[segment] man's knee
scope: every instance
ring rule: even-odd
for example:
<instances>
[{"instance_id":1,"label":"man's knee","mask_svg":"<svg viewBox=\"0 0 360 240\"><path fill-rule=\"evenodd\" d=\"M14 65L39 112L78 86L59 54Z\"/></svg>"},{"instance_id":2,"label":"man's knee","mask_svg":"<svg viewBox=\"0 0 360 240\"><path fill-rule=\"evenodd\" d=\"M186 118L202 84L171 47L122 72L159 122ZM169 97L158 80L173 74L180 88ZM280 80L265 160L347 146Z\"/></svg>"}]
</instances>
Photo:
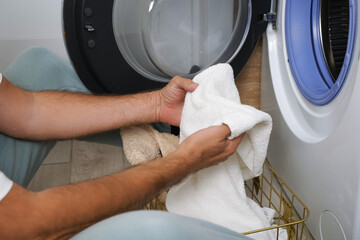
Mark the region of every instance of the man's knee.
<instances>
[{"instance_id":1,"label":"man's knee","mask_svg":"<svg viewBox=\"0 0 360 240\"><path fill-rule=\"evenodd\" d=\"M147 211L147 214L142 214L144 215L139 214L138 220L142 220L137 222L141 225L142 230L148 234L150 236L152 236L152 239L160 239L160 237L177 235L179 231L179 222L175 215L170 214L166 212L158 211Z\"/></svg>"},{"instance_id":2,"label":"man's knee","mask_svg":"<svg viewBox=\"0 0 360 240\"><path fill-rule=\"evenodd\" d=\"M14 84L25 89L33 91L48 90L64 90L80 92L89 92L78 77L68 59L65 59L42 47L32 47L19 54L5 71L4 76Z\"/></svg>"},{"instance_id":3,"label":"man's knee","mask_svg":"<svg viewBox=\"0 0 360 240\"><path fill-rule=\"evenodd\" d=\"M178 239L179 234L178 225L173 222L173 219L169 213L157 211L134 211L136 212L131 212L112 217L96 224L73 237L73 240L112 239L119 239L117 238L138 240L143 239L165 240L172 239Z\"/></svg>"},{"instance_id":4,"label":"man's knee","mask_svg":"<svg viewBox=\"0 0 360 240\"><path fill-rule=\"evenodd\" d=\"M57 56L49 50L45 48L41 47L32 47L25 50L18 55L13 61L5 72L5 73L11 71L11 74L13 71L20 72L24 69L29 75L33 72L39 73L39 70L43 69L47 69L50 67L56 67L56 63L58 62Z\"/></svg>"},{"instance_id":5,"label":"man's knee","mask_svg":"<svg viewBox=\"0 0 360 240\"><path fill-rule=\"evenodd\" d=\"M167 212L159 211L135 211L119 215L120 219L125 221L128 223L126 228L123 228L127 231L135 233L140 232L146 236L152 237L149 239L161 239L162 236L168 236L173 234L177 232L179 228L179 222L176 217L176 216Z\"/></svg>"},{"instance_id":6,"label":"man's knee","mask_svg":"<svg viewBox=\"0 0 360 240\"><path fill-rule=\"evenodd\" d=\"M34 46L36 47L31 47L25 50L17 56L20 58L23 58L28 59L26 58L35 59L41 59L46 57L47 56L53 55L51 51L45 48L41 47L40 47Z\"/></svg>"}]
</instances>

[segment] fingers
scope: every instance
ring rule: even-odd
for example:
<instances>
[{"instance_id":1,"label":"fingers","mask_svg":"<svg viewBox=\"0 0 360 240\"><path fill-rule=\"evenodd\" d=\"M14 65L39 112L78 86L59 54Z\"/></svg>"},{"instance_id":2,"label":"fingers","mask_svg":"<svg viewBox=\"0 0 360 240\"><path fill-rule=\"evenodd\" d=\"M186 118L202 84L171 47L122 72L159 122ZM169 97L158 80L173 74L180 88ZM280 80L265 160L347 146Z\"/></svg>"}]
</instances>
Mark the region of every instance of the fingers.
<instances>
[{"instance_id":1,"label":"fingers","mask_svg":"<svg viewBox=\"0 0 360 240\"><path fill-rule=\"evenodd\" d=\"M239 145L243 139L246 133L244 133L237 137L231 140L227 140L227 138L231 135L231 131L229 127L225 124L221 124L223 125L218 126L219 136L222 139L226 140L228 144L228 148L229 152L230 155L234 153Z\"/></svg>"},{"instance_id":2,"label":"fingers","mask_svg":"<svg viewBox=\"0 0 360 240\"><path fill-rule=\"evenodd\" d=\"M227 125L223 125L225 124L221 125L211 126L209 127L198 131L197 134L202 135L207 138L216 139L223 141L227 140L227 137L230 136L231 132Z\"/></svg>"},{"instance_id":3,"label":"fingers","mask_svg":"<svg viewBox=\"0 0 360 240\"><path fill-rule=\"evenodd\" d=\"M225 124L222 124L222 125L217 126L220 133L220 135L219 136L225 139L229 137L231 135L231 131L229 127Z\"/></svg>"},{"instance_id":4,"label":"fingers","mask_svg":"<svg viewBox=\"0 0 360 240\"><path fill-rule=\"evenodd\" d=\"M195 164L195 168L198 170L204 168L215 165L225 160L234 153L245 135L245 133L231 140L228 140L229 135L230 137L231 132L229 128L225 123L221 125L208 127L208 128L200 130L190 136L182 142L177 150L177 152L186 156L185 159L188 159L191 164Z\"/></svg>"},{"instance_id":5,"label":"fingers","mask_svg":"<svg viewBox=\"0 0 360 240\"><path fill-rule=\"evenodd\" d=\"M192 92L197 88L199 84L193 82L192 80L180 77L181 76L177 76L173 78L177 85L181 88L188 92Z\"/></svg>"},{"instance_id":6,"label":"fingers","mask_svg":"<svg viewBox=\"0 0 360 240\"><path fill-rule=\"evenodd\" d=\"M224 140L228 138L231 134L231 130L230 129L226 124L221 124L223 125L218 125L209 127L207 128L209 132L210 134L210 132L214 135L220 138L220 139L224 139ZM242 140L246 133L244 133L239 136L231 140L228 141L232 142L238 145Z\"/></svg>"},{"instance_id":7,"label":"fingers","mask_svg":"<svg viewBox=\"0 0 360 240\"><path fill-rule=\"evenodd\" d=\"M237 148L243 139L246 134L247 133L244 133L239 136L231 140L229 140L229 144L230 146L233 150L235 152Z\"/></svg>"},{"instance_id":8,"label":"fingers","mask_svg":"<svg viewBox=\"0 0 360 240\"><path fill-rule=\"evenodd\" d=\"M230 141L237 146L238 145L240 144L246 134L247 133L242 133L241 135L231 140Z\"/></svg>"}]
</instances>

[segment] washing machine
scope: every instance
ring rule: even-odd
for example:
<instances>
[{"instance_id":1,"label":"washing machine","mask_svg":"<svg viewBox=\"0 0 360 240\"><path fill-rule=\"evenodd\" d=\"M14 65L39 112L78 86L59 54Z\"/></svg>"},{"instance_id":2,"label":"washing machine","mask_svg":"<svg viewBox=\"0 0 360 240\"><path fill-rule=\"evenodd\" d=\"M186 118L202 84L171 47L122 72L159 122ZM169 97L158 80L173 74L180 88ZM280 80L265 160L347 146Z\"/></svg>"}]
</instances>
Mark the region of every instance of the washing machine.
<instances>
[{"instance_id":1,"label":"washing machine","mask_svg":"<svg viewBox=\"0 0 360 240\"><path fill-rule=\"evenodd\" d=\"M349 239L360 239L360 129L359 125L360 121L360 90L359 59L360 55L359 18L359 0L279 0L277 6L277 17L276 24L268 26L265 37L263 52L261 103L262 109L272 115L274 126L268 150L268 158L271 164L310 209L310 218L306 223L315 239L332 239L336 240Z\"/></svg>"},{"instance_id":2,"label":"washing machine","mask_svg":"<svg viewBox=\"0 0 360 240\"><path fill-rule=\"evenodd\" d=\"M161 88L175 75L191 78L205 68L220 62L227 62L233 65L235 76L241 71L249 58L260 36L266 32L264 39L262 73L262 109L272 115L274 127L269 146L268 159L273 166L310 209L310 218L307 224L315 239L360 239L360 233L360 178L360 141L358 136L360 132L360 114L357 107L360 102L359 63L359 25L358 10L359 0L176 0L63 0L63 28L68 54L78 74L86 86L94 93L108 93L127 94Z\"/></svg>"},{"instance_id":3,"label":"washing machine","mask_svg":"<svg viewBox=\"0 0 360 240\"><path fill-rule=\"evenodd\" d=\"M78 74L88 89L95 93L108 93L127 94L161 88L174 76L178 75L189 78L193 77L202 70L217 63L230 62L236 75L240 72L249 58L261 34L265 32L269 18L263 17L270 12L271 0L134 0L63 0L63 22L64 36L69 56Z\"/></svg>"}]
</instances>

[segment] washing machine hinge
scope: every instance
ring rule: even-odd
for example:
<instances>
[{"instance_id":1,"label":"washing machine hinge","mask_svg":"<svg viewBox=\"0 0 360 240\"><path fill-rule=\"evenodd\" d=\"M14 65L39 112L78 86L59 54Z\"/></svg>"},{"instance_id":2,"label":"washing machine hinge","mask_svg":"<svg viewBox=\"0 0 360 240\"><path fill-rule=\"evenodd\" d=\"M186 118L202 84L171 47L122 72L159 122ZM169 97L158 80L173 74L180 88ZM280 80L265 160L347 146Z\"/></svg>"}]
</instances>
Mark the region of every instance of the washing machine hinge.
<instances>
[{"instance_id":1,"label":"washing machine hinge","mask_svg":"<svg viewBox=\"0 0 360 240\"><path fill-rule=\"evenodd\" d=\"M273 28L275 31L276 29L277 12L277 0L271 0L271 7L270 12L263 15L263 21L270 22L272 22Z\"/></svg>"},{"instance_id":2,"label":"washing machine hinge","mask_svg":"<svg viewBox=\"0 0 360 240\"><path fill-rule=\"evenodd\" d=\"M277 14L273 12L268 13L263 15L263 20L269 22L275 22L276 20L276 18Z\"/></svg>"}]
</instances>

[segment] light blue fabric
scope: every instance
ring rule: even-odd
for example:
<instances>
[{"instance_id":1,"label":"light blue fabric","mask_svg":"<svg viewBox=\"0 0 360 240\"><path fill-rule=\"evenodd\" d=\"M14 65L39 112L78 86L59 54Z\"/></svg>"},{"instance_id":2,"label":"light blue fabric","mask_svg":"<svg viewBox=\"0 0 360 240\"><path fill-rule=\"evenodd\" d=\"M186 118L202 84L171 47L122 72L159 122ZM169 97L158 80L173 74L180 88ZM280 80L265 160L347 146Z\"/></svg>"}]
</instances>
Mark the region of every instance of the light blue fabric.
<instances>
[{"instance_id":1,"label":"light blue fabric","mask_svg":"<svg viewBox=\"0 0 360 240\"><path fill-rule=\"evenodd\" d=\"M3 74L6 78L14 84L22 88L33 91L50 90L56 90L77 92L90 93L78 77L69 61L59 57L46 49L38 47L33 47L20 54L10 65ZM0 170L4 172L7 176L15 182L23 186L27 186L45 158L57 141L50 141L38 142L15 139L0 133ZM122 142L118 130L104 133L80 139L84 140L121 146Z\"/></svg>"},{"instance_id":2,"label":"light blue fabric","mask_svg":"<svg viewBox=\"0 0 360 240\"><path fill-rule=\"evenodd\" d=\"M79 79L69 63L43 48L36 47L27 50L20 54L5 71L3 75L14 84L22 88L29 90L56 90L58 89L81 92L89 92ZM56 141L37 142L20 140L9 137L0 133L0 170L4 172L10 179L19 184L25 186L29 183L35 173L48 153L56 143Z\"/></svg>"},{"instance_id":3,"label":"light blue fabric","mask_svg":"<svg viewBox=\"0 0 360 240\"><path fill-rule=\"evenodd\" d=\"M215 224L192 218L182 216L160 211L134 211L115 216L102 221L92 226L73 237L71 240L117 240L121 239L132 240L249 240L250 238Z\"/></svg>"}]
</instances>

